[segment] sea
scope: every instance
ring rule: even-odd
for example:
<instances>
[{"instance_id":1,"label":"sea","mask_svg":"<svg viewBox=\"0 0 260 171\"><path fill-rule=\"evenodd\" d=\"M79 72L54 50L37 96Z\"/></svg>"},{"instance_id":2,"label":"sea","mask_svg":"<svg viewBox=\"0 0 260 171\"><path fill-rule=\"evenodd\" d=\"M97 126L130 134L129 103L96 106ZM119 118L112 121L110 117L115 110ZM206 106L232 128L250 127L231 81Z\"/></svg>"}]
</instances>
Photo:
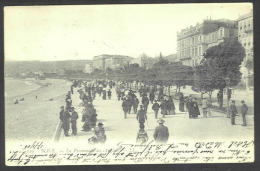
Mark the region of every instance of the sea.
<instances>
[{"instance_id":1,"label":"sea","mask_svg":"<svg viewBox=\"0 0 260 171\"><path fill-rule=\"evenodd\" d=\"M36 84L33 79L19 79L9 78L5 78L5 98L9 98L23 95L27 94L31 92L40 88L40 85Z\"/></svg>"}]
</instances>

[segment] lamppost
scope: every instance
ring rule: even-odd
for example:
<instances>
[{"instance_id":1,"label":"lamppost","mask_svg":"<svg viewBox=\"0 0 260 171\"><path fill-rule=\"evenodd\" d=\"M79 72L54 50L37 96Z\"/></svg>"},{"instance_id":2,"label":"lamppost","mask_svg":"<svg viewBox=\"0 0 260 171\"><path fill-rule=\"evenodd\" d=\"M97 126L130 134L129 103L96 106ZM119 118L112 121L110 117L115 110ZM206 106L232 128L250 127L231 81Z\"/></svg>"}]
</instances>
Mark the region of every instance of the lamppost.
<instances>
[{"instance_id":1,"label":"lamppost","mask_svg":"<svg viewBox=\"0 0 260 171\"><path fill-rule=\"evenodd\" d=\"M231 78L227 77L225 79L227 91L227 118L230 118L229 103L231 97L230 86L230 79Z\"/></svg>"}]
</instances>

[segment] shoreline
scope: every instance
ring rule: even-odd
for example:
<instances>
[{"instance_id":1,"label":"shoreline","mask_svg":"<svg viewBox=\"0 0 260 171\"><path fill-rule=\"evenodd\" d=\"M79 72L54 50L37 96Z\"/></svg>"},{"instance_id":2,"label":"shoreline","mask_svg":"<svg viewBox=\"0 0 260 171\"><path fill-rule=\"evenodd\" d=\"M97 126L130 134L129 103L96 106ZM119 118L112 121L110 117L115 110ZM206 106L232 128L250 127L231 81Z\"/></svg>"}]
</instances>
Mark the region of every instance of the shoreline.
<instances>
[{"instance_id":1,"label":"shoreline","mask_svg":"<svg viewBox=\"0 0 260 171\"><path fill-rule=\"evenodd\" d=\"M59 121L59 114L60 106L65 104L65 95L69 88L70 83L67 80L47 79L45 80L36 80L36 81L40 87L35 90L29 92L22 95L18 95L14 97L5 97L5 132L6 140L17 140L30 139L37 140L42 139L51 140L53 136L56 127ZM17 104L13 104L13 99L18 97L22 97L26 100L21 101ZM49 86L44 86L47 82ZM39 97L36 99L35 97Z\"/></svg>"}]
</instances>

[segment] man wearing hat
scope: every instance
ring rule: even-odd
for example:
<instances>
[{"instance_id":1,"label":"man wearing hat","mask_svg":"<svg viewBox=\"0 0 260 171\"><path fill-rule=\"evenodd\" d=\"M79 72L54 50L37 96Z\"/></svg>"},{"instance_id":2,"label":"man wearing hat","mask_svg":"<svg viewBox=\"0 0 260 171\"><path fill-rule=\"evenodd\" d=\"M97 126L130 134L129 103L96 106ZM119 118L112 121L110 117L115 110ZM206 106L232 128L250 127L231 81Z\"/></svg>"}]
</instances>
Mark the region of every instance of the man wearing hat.
<instances>
[{"instance_id":1,"label":"man wearing hat","mask_svg":"<svg viewBox=\"0 0 260 171\"><path fill-rule=\"evenodd\" d=\"M160 119L158 120L159 126L156 127L155 131L153 137L154 135L154 140L158 143L167 143L169 136L169 132L167 127L163 125L165 121L162 119Z\"/></svg>"},{"instance_id":2,"label":"man wearing hat","mask_svg":"<svg viewBox=\"0 0 260 171\"><path fill-rule=\"evenodd\" d=\"M237 114L238 113L237 110L235 103L235 100L231 100L230 110L231 114L231 124L234 125L235 125L235 117Z\"/></svg>"},{"instance_id":3,"label":"man wearing hat","mask_svg":"<svg viewBox=\"0 0 260 171\"><path fill-rule=\"evenodd\" d=\"M71 123L72 133L73 135L77 135L77 124L78 114L74 109L74 107L71 108L71 114L72 112L71 117Z\"/></svg>"},{"instance_id":4,"label":"man wearing hat","mask_svg":"<svg viewBox=\"0 0 260 171\"><path fill-rule=\"evenodd\" d=\"M155 115L156 120L157 119L158 113L160 106L157 101L158 100L155 100L153 105L152 106L152 110L153 108Z\"/></svg>"},{"instance_id":5,"label":"man wearing hat","mask_svg":"<svg viewBox=\"0 0 260 171\"><path fill-rule=\"evenodd\" d=\"M147 121L146 111L144 109L143 105L140 105L140 109L137 114L137 117L136 117L139 122L140 126L143 125L144 125L145 121L146 119Z\"/></svg>"},{"instance_id":6,"label":"man wearing hat","mask_svg":"<svg viewBox=\"0 0 260 171\"><path fill-rule=\"evenodd\" d=\"M248 109L247 105L246 105L244 100L242 100L241 103L242 103L241 110L243 121L243 122L242 126L246 126L247 125L246 122L246 116Z\"/></svg>"},{"instance_id":7,"label":"man wearing hat","mask_svg":"<svg viewBox=\"0 0 260 171\"><path fill-rule=\"evenodd\" d=\"M145 111L147 112L147 109L149 104L149 100L146 94L145 93L142 97L142 103Z\"/></svg>"},{"instance_id":8,"label":"man wearing hat","mask_svg":"<svg viewBox=\"0 0 260 171\"><path fill-rule=\"evenodd\" d=\"M136 114L137 113L137 109L139 104L139 101L137 97L135 96L133 99L133 105L134 113Z\"/></svg>"},{"instance_id":9,"label":"man wearing hat","mask_svg":"<svg viewBox=\"0 0 260 171\"><path fill-rule=\"evenodd\" d=\"M62 122L62 126L64 130L64 134L65 136L69 136L68 131L69 133L70 125L70 118L71 116L68 109L66 109L65 111L64 109L62 120L61 118Z\"/></svg>"},{"instance_id":10,"label":"man wearing hat","mask_svg":"<svg viewBox=\"0 0 260 171\"><path fill-rule=\"evenodd\" d=\"M124 116L125 120L127 117L128 107L128 103L126 99L124 97L123 99L122 106L124 112Z\"/></svg>"}]
</instances>

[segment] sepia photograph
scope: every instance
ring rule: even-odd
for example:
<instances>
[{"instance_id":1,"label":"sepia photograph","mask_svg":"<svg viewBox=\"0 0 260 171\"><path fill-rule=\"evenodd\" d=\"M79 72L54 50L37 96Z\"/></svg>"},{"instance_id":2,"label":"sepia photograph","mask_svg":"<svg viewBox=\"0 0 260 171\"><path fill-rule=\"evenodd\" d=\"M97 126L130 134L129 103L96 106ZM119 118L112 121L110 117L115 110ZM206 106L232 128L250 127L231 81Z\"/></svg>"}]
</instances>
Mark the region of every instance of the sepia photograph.
<instances>
[{"instance_id":1,"label":"sepia photograph","mask_svg":"<svg viewBox=\"0 0 260 171\"><path fill-rule=\"evenodd\" d=\"M147 164L214 163L247 163L254 162L254 35L253 3L171 3L169 4L128 4L106 5L59 5L37 6L4 6L4 69L5 123L5 165L10 166L76 165Z\"/></svg>"}]
</instances>

